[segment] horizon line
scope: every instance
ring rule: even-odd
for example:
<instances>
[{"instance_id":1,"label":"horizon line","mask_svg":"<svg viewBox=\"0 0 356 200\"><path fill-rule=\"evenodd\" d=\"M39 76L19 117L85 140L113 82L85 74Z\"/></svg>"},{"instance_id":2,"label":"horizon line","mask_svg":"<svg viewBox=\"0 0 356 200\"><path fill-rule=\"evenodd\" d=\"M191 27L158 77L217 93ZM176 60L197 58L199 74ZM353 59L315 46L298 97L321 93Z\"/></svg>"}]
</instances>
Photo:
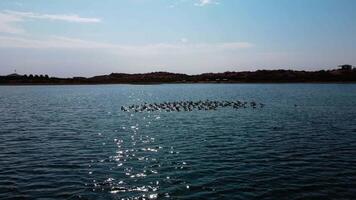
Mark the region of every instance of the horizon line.
<instances>
[{"instance_id":1,"label":"horizon line","mask_svg":"<svg viewBox=\"0 0 356 200\"><path fill-rule=\"evenodd\" d=\"M352 70L356 70L356 66L349 64L344 64L336 66L337 68L324 69L312 70L304 70L300 69L300 70L288 68L265 69L248 70L240 71L230 71L210 72L205 72L193 74L185 73L181 72L163 71L138 72L133 73L123 72L113 72L106 74L100 74L92 76L73 76L69 77L51 76L49 77L52 78L64 78L62 79L71 78L91 78L101 76L105 76L113 74L137 75L145 74L162 73L185 75L192 76L196 76L206 74L212 74L233 73L241 73L248 72L269 71L279 71L281 70L286 71L307 72L331 71L335 70L339 70L344 66L349 66ZM24 73L26 74L19 74L16 69L15 71L14 69L14 73L11 73L3 75L0 74L0 77L5 77L13 75L24 76L49 76L48 74L35 74L29 73L31 74Z\"/></svg>"}]
</instances>

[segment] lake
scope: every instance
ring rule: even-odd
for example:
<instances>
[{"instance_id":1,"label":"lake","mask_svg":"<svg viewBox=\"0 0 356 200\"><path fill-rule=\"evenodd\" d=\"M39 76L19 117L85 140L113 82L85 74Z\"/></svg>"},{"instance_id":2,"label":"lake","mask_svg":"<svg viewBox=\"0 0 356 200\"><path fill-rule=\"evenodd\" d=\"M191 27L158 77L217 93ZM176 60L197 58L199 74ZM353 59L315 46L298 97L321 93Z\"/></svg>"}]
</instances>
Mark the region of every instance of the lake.
<instances>
[{"instance_id":1,"label":"lake","mask_svg":"<svg viewBox=\"0 0 356 200\"><path fill-rule=\"evenodd\" d=\"M0 199L356 199L356 84L168 84L166 85L106 85L84 86L0 86ZM206 99L223 101L228 100L256 101L266 105L262 108L250 108L242 109L220 108L213 111L196 110L189 112L122 112L119 107L134 104L175 101L197 101Z\"/></svg>"}]
</instances>

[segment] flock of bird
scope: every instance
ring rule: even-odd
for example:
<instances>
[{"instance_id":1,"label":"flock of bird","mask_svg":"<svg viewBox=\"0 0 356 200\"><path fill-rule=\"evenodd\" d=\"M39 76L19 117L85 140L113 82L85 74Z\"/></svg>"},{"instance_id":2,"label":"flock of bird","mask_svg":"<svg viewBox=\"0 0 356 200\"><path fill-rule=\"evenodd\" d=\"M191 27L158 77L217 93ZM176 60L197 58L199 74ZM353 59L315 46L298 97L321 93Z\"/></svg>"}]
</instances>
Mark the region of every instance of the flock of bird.
<instances>
[{"instance_id":1,"label":"flock of bird","mask_svg":"<svg viewBox=\"0 0 356 200\"><path fill-rule=\"evenodd\" d=\"M121 106L121 110L125 112L154 112L158 111L169 112L178 112L185 111L187 112L195 110L206 110L204 111L212 110L216 110L219 108L231 108L235 109L246 108L250 107L255 109L256 108L261 108L265 105L261 103L257 103L253 101L249 102L236 100L237 101L216 101L206 100L204 101L182 101L174 102L152 103L146 103L139 105Z\"/></svg>"}]
</instances>

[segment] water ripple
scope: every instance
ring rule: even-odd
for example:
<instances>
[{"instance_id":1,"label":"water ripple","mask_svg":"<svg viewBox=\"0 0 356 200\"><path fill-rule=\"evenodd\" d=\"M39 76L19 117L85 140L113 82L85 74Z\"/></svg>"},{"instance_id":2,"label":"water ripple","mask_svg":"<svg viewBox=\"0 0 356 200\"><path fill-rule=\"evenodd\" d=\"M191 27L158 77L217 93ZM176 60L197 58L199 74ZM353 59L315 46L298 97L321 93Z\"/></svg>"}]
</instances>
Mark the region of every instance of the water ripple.
<instances>
[{"instance_id":1,"label":"water ripple","mask_svg":"<svg viewBox=\"0 0 356 200\"><path fill-rule=\"evenodd\" d=\"M73 86L0 88L0 111L7 114L0 115L0 199L354 199L356 192L356 128L355 124L356 112L356 85L310 85L306 84L284 85L207 85L108 86ZM120 110L121 105L140 105L146 102L174 102L178 99L186 99L194 102L203 99L236 100L263 102L267 105L262 109L220 109L213 112L151 112L125 113Z\"/></svg>"}]
</instances>

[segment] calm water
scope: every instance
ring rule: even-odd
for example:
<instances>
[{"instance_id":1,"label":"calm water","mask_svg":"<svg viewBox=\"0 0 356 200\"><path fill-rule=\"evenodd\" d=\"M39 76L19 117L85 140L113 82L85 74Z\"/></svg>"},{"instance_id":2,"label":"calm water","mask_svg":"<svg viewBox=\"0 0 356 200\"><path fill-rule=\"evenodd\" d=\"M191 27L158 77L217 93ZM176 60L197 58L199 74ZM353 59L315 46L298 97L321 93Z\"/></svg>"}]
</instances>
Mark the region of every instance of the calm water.
<instances>
[{"instance_id":1,"label":"calm water","mask_svg":"<svg viewBox=\"0 0 356 200\"><path fill-rule=\"evenodd\" d=\"M0 199L149 199L356 199L356 84L350 84L226 84L217 85L196 85L164 85L144 86L122 85L90 86L56 86L0 87ZM221 109L217 111L204 111L160 113L139 113L131 114L120 111L121 106L135 103L189 100L206 100L253 100L267 104L263 109Z\"/></svg>"}]
</instances>

